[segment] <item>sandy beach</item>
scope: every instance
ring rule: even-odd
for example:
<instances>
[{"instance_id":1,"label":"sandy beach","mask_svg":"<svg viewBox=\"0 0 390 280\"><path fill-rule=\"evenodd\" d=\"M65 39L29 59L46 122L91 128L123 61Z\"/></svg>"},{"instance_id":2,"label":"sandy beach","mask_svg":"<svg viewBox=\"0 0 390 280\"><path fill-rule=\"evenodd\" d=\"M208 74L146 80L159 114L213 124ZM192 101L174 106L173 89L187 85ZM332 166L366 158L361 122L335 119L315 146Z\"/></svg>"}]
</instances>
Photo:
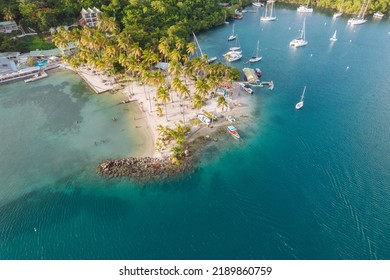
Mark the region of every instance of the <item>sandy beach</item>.
<instances>
[{"instance_id":1,"label":"sandy beach","mask_svg":"<svg viewBox=\"0 0 390 280\"><path fill-rule=\"evenodd\" d=\"M131 100L123 106L136 106L132 108L133 114L129 114L129 124L134 127L136 138L139 148L133 156L139 156L162 157L169 156L169 147L159 153L155 147L156 139L159 137L157 128L159 125L173 127L180 121L187 125L189 124L191 119L197 119L197 115L201 113L205 110L218 116L218 121L214 122L209 127L204 124L191 125L191 130L187 138L187 142L191 141L195 138L201 136L212 135L217 127L230 125L231 123L225 119L227 115L233 115L237 121L233 124L239 129L240 125L251 113L254 108L254 104L251 100L254 96L250 95L240 88L239 83L232 83L231 96L228 102L230 106L223 110L217 106L217 95L213 98L207 98L201 110L191 108L190 99L183 100L178 97L176 93L171 92L171 100L166 104L167 114L165 113L165 104L158 104L163 110L163 116L157 116L157 105L155 99L157 87L149 85L142 85L132 81L119 90L113 95L119 102ZM98 93L106 92L120 87L112 77L111 78L86 68L82 68L75 71ZM195 88L192 81L188 84L191 94L195 93Z\"/></svg>"}]
</instances>

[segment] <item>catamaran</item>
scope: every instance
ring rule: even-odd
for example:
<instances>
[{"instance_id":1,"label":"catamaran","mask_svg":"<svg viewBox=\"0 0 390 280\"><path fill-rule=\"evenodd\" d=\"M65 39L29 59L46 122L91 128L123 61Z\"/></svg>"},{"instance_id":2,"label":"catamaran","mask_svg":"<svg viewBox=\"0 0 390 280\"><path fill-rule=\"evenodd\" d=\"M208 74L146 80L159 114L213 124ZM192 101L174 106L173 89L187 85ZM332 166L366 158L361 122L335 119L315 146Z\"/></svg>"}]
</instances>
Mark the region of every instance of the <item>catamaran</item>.
<instances>
[{"instance_id":1,"label":"catamaran","mask_svg":"<svg viewBox=\"0 0 390 280\"><path fill-rule=\"evenodd\" d=\"M236 39L237 35L234 34L234 24L233 22L232 33L228 38L228 41L231 41Z\"/></svg>"},{"instance_id":2,"label":"catamaran","mask_svg":"<svg viewBox=\"0 0 390 280\"><path fill-rule=\"evenodd\" d=\"M302 29L298 38L292 40L289 45L292 47L296 48L306 46L308 43L305 38L305 24L306 18L304 18L303 25Z\"/></svg>"},{"instance_id":3,"label":"catamaran","mask_svg":"<svg viewBox=\"0 0 390 280\"><path fill-rule=\"evenodd\" d=\"M276 18L273 14L274 0L271 0L267 1L265 8L264 17L263 15L260 19L260 21L272 21L276 20ZM270 6L270 11L268 15L268 12L268 6Z\"/></svg>"},{"instance_id":4,"label":"catamaran","mask_svg":"<svg viewBox=\"0 0 390 280\"><path fill-rule=\"evenodd\" d=\"M313 12L313 8L309 8L309 6L308 8L310 0L308 0L307 4L305 5L301 5L297 8L297 12L304 13L311 13Z\"/></svg>"},{"instance_id":5,"label":"catamaran","mask_svg":"<svg viewBox=\"0 0 390 280\"><path fill-rule=\"evenodd\" d=\"M295 105L295 108L298 110L302 108L304 104L304 96L306 88L306 86L305 86L302 94L301 97L300 101Z\"/></svg>"},{"instance_id":6,"label":"catamaran","mask_svg":"<svg viewBox=\"0 0 390 280\"><path fill-rule=\"evenodd\" d=\"M249 60L249 62L254 63L259 61L263 58L260 56L259 55L259 40L257 41L256 56L252 56Z\"/></svg>"},{"instance_id":7,"label":"catamaran","mask_svg":"<svg viewBox=\"0 0 390 280\"><path fill-rule=\"evenodd\" d=\"M330 41L334 41L333 42L337 41L337 36L336 38L337 31L336 29L333 35L330 39Z\"/></svg>"},{"instance_id":8,"label":"catamaran","mask_svg":"<svg viewBox=\"0 0 390 280\"><path fill-rule=\"evenodd\" d=\"M242 58L242 54L241 51L231 51L229 52L225 54L224 53L224 58L229 62L233 62L238 60Z\"/></svg>"},{"instance_id":9,"label":"catamaran","mask_svg":"<svg viewBox=\"0 0 390 280\"><path fill-rule=\"evenodd\" d=\"M240 135L238 133L236 128L232 125L231 125L227 127L227 131L236 139L238 139L236 140L240 139Z\"/></svg>"},{"instance_id":10,"label":"catamaran","mask_svg":"<svg viewBox=\"0 0 390 280\"><path fill-rule=\"evenodd\" d=\"M366 3L363 3L363 4L357 16L348 20L348 23L352 25L358 25L363 24L367 22L367 19L364 18L365 14L369 4L370 0L368 0L366 5L363 5Z\"/></svg>"},{"instance_id":11,"label":"catamaran","mask_svg":"<svg viewBox=\"0 0 390 280\"><path fill-rule=\"evenodd\" d=\"M194 39L199 50L202 58L206 56L203 53L199 43L195 34L196 33L193 33ZM208 63L211 63L215 61L216 59L217 61L217 57L210 57L212 58L208 58Z\"/></svg>"}]
</instances>

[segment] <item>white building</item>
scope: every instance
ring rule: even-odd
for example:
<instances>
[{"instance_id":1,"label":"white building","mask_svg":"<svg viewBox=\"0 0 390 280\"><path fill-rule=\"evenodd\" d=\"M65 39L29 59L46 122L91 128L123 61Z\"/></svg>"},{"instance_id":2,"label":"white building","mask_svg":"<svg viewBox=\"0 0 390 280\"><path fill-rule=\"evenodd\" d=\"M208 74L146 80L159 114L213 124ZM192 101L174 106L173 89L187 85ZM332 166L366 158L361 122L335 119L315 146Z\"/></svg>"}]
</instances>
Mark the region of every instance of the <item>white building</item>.
<instances>
[{"instance_id":1,"label":"white building","mask_svg":"<svg viewBox=\"0 0 390 280\"><path fill-rule=\"evenodd\" d=\"M3 21L5 22L0 22L0 33L12 33L10 32L15 31L19 30L17 25L15 21Z\"/></svg>"},{"instance_id":2,"label":"white building","mask_svg":"<svg viewBox=\"0 0 390 280\"><path fill-rule=\"evenodd\" d=\"M83 26L88 25L86 26L96 27L98 22L98 14L102 13L101 12L100 10L95 7L91 8L93 9L89 8L85 9L84 8L81 10L81 14L82 18L80 20L80 24Z\"/></svg>"}]
</instances>

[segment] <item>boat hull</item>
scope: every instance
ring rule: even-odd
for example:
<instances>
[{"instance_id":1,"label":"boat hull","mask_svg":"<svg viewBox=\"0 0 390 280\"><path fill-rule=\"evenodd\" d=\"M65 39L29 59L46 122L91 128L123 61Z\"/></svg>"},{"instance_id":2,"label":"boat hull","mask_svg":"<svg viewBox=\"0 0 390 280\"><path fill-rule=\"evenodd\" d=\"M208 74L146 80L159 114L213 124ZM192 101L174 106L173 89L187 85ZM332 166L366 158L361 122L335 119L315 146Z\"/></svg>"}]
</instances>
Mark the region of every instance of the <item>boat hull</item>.
<instances>
[{"instance_id":1,"label":"boat hull","mask_svg":"<svg viewBox=\"0 0 390 280\"><path fill-rule=\"evenodd\" d=\"M262 17L261 16L260 21L275 21L276 19L276 17Z\"/></svg>"},{"instance_id":2,"label":"boat hull","mask_svg":"<svg viewBox=\"0 0 390 280\"><path fill-rule=\"evenodd\" d=\"M290 47L298 48L301 47L305 46L309 43L308 42L304 40L294 39L294 40L290 42Z\"/></svg>"},{"instance_id":3,"label":"boat hull","mask_svg":"<svg viewBox=\"0 0 390 280\"><path fill-rule=\"evenodd\" d=\"M199 114L198 117L199 120L203 123L207 125L209 125L211 121L210 118L209 118L206 116L202 114Z\"/></svg>"},{"instance_id":4,"label":"boat hull","mask_svg":"<svg viewBox=\"0 0 390 280\"><path fill-rule=\"evenodd\" d=\"M302 102L304 101L302 101L298 102L295 106L295 110L296 109L298 110L302 108L304 103Z\"/></svg>"},{"instance_id":5,"label":"boat hull","mask_svg":"<svg viewBox=\"0 0 390 280\"><path fill-rule=\"evenodd\" d=\"M232 137L238 140L241 138L237 131L237 129L233 126L232 125L227 127L227 131L232 135Z\"/></svg>"}]
</instances>

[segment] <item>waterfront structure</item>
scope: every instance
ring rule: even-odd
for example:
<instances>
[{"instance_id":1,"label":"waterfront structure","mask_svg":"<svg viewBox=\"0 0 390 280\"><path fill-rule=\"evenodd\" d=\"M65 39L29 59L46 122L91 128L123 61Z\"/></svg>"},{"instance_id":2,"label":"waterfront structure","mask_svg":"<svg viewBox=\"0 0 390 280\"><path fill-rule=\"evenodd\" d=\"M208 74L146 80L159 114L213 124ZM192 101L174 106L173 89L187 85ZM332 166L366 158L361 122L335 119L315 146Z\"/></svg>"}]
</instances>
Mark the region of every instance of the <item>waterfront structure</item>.
<instances>
[{"instance_id":1,"label":"waterfront structure","mask_svg":"<svg viewBox=\"0 0 390 280\"><path fill-rule=\"evenodd\" d=\"M19 29L15 21L3 21L5 22L0 22L0 33L12 33L10 32L15 31L19 30Z\"/></svg>"},{"instance_id":2,"label":"waterfront structure","mask_svg":"<svg viewBox=\"0 0 390 280\"><path fill-rule=\"evenodd\" d=\"M82 18L80 20L80 24L83 26L88 25L86 26L96 27L98 23L98 14L102 13L101 12L100 10L95 7L91 8L93 9L89 8L85 9L84 8L81 10L81 14Z\"/></svg>"}]
</instances>

